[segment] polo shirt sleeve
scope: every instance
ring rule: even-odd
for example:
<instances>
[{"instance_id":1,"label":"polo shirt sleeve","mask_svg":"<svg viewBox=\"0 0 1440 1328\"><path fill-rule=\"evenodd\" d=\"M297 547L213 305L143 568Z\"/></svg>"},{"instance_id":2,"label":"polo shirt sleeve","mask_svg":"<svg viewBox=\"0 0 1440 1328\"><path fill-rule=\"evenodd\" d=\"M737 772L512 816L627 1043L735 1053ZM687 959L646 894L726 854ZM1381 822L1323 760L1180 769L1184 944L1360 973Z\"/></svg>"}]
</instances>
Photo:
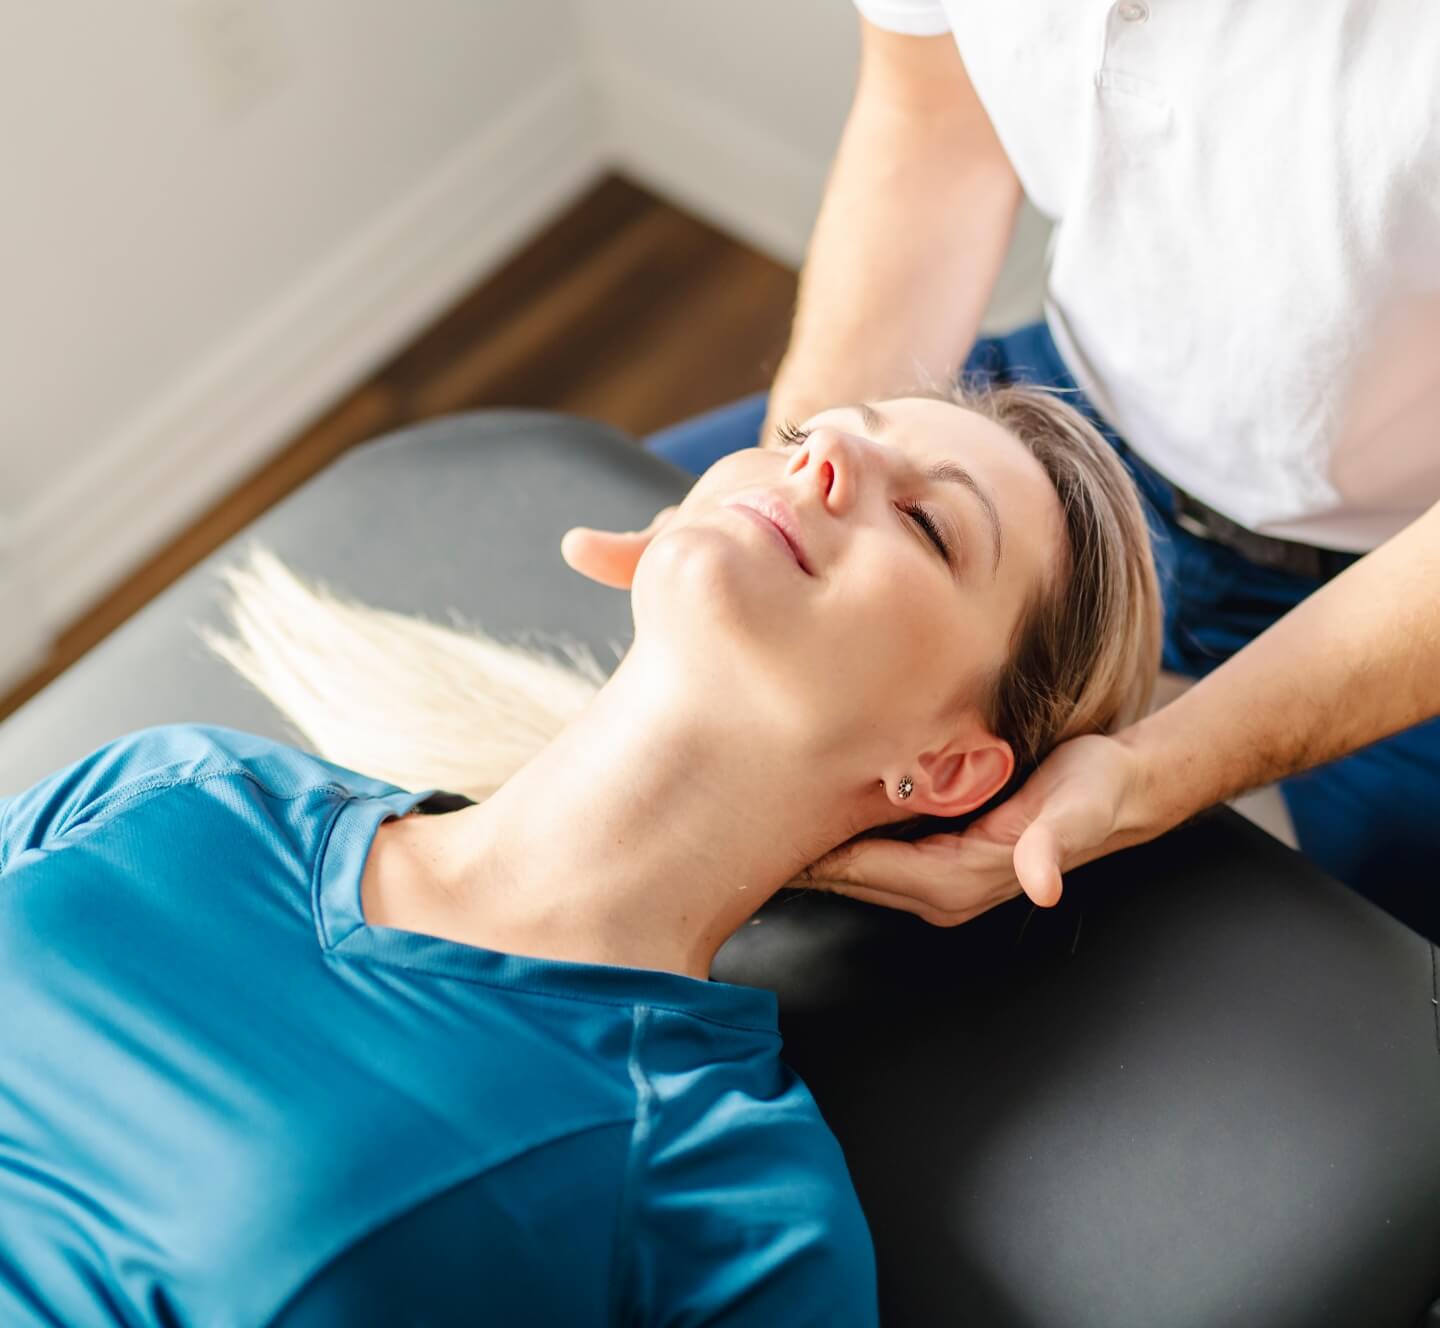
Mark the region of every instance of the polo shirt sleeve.
<instances>
[{"instance_id":1,"label":"polo shirt sleeve","mask_svg":"<svg viewBox=\"0 0 1440 1328\"><path fill-rule=\"evenodd\" d=\"M175 724L153 727L129 733L99 747L18 794L0 799L0 873L25 850L49 847L69 830L134 796L193 772L200 763L213 758L214 746L200 726Z\"/></svg>"},{"instance_id":2,"label":"polo shirt sleeve","mask_svg":"<svg viewBox=\"0 0 1440 1328\"><path fill-rule=\"evenodd\" d=\"M951 26L943 4L936 0L852 0L856 8L862 16L878 27L901 34L927 36L951 32Z\"/></svg>"},{"instance_id":3,"label":"polo shirt sleeve","mask_svg":"<svg viewBox=\"0 0 1440 1328\"><path fill-rule=\"evenodd\" d=\"M643 1192L628 1245L637 1264L641 1317L647 1325L702 1325L712 1328L875 1328L880 1321L873 1244L839 1146L816 1110L774 1113L726 1107L701 1128L667 1129L662 1110L649 1143Z\"/></svg>"}]
</instances>

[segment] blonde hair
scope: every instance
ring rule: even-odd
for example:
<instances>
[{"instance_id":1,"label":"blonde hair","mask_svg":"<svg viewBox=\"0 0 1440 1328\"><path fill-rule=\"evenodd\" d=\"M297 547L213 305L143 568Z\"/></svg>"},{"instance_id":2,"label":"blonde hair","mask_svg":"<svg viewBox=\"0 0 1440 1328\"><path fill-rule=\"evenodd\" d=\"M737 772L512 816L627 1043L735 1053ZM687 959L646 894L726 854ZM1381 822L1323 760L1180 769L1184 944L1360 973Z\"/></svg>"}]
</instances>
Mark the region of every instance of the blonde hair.
<instances>
[{"instance_id":1,"label":"blonde hair","mask_svg":"<svg viewBox=\"0 0 1440 1328\"><path fill-rule=\"evenodd\" d=\"M1023 383L985 389L961 382L911 393L948 401L981 414L1002 427L1036 458L1054 486L1063 516L1062 563L1048 580L1035 587L1013 630L1008 657L974 703L992 733L1009 742L1016 757L1015 773L990 803L1003 799L1060 743L1081 734L1112 732L1148 714L1159 670L1163 637L1163 618L1148 526L1137 487L1116 451L1079 411L1050 389Z\"/></svg>"},{"instance_id":2,"label":"blonde hair","mask_svg":"<svg viewBox=\"0 0 1440 1328\"><path fill-rule=\"evenodd\" d=\"M219 570L231 593L227 611L235 636L200 627L201 639L274 703L318 755L411 791L439 787L482 801L558 734L587 704L608 676L585 646L554 636L547 645L501 641L452 614L451 625L368 606L297 577L266 548L252 544L246 562ZM1146 713L1159 662L1160 610L1146 524L1136 490L1115 452L1079 413L1044 389L1018 385L983 391L955 385L902 394L939 397L978 411L1008 430L1041 462L1059 495L1066 531L1060 566L1034 593L1014 629L1008 659L976 701L992 732L1012 744L1017 770L998 801L1059 742L1085 732L1108 731Z\"/></svg>"}]
</instances>

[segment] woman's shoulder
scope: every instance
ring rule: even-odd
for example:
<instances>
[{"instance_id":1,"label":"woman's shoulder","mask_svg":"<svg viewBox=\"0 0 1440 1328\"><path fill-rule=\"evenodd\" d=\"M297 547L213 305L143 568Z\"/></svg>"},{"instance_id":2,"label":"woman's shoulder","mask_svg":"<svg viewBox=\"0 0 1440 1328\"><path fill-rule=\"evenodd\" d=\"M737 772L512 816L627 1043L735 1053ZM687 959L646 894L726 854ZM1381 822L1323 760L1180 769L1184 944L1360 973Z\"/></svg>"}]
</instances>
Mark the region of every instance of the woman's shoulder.
<instances>
[{"instance_id":1,"label":"woman's shoulder","mask_svg":"<svg viewBox=\"0 0 1440 1328\"><path fill-rule=\"evenodd\" d=\"M200 722L176 722L151 726L128 733L92 751L76 765L84 768L93 794L107 798L136 796L144 791L231 775L245 778L276 797L285 798L322 786L344 796L384 796L400 791L395 786L334 763L289 742L219 724Z\"/></svg>"},{"instance_id":2,"label":"woman's shoulder","mask_svg":"<svg viewBox=\"0 0 1440 1328\"><path fill-rule=\"evenodd\" d=\"M98 821L119 807L164 788L193 773L212 749L197 725L163 725L132 731L93 747L25 789L0 800L0 871L27 850L52 847L77 828Z\"/></svg>"},{"instance_id":3,"label":"woman's shoulder","mask_svg":"<svg viewBox=\"0 0 1440 1328\"><path fill-rule=\"evenodd\" d=\"M655 1100L643 1127L643 1157L630 1207L637 1247L652 1251L637 1274L652 1279L640 1295L678 1318L720 1318L742 1304L756 1311L755 1322L858 1325L877 1322L873 1243L842 1152L804 1082L778 1058L778 1046L743 1063L713 1066L682 1081L647 1075Z\"/></svg>"},{"instance_id":4,"label":"woman's shoulder","mask_svg":"<svg viewBox=\"0 0 1440 1328\"><path fill-rule=\"evenodd\" d=\"M227 769L245 774L281 797L318 785L326 785L347 796L384 796L405 790L318 755L294 743L219 724L188 722L155 726L132 735L136 742L166 754L172 766L190 764L198 774Z\"/></svg>"},{"instance_id":5,"label":"woman's shoulder","mask_svg":"<svg viewBox=\"0 0 1440 1328\"><path fill-rule=\"evenodd\" d=\"M662 1169L683 1156L685 1175L694 1177L713 1167L715 1177L759 1173L800 1204L812 1205L838 1199L847 1204L854 1197L842 1151L805 1082L780 1057L780 1040L721 1036L704 1065L687 1069L650 1063L632 1066L632 1077L642 1080L652 1108L649 1132Z\"/></svg>"},{"instance_id":6,"label":"woman's shoulder","mask_svg":"<svg viewBox=\"0 0 1440 1328\"><path fill-rule=\"evenodd\" d=\"M319 790L334 799L387 796L401 791L392 785L330 762L285 742L218 724L180 722L149 726L128 732L89 750L24 791L0 800L0 870L26 849L51 846L84 827L92 826L179 788L202 788L217 781L242 781L249 790L283 800Z\"/></svg>"}]
</instances>

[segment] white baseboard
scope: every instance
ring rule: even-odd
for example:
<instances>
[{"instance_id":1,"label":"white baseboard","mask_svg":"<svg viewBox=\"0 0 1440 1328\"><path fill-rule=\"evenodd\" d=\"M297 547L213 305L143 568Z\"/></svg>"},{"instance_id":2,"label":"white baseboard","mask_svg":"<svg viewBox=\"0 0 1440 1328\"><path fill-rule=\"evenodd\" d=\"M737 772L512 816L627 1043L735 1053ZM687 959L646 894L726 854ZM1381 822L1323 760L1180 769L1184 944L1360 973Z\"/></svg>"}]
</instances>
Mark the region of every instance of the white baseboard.
<instances>
[{"instance_id":1,"label":"white baseboard","mask_svg":"<svg viewBox=\"0 0 1440 1328\"><path fill-rule=\"evenodd\" d=\"M441 168L219 348L199 369L106 440L98 440L85 464L57 476L16 519L9 544L25 565L23 579L39 592L27 645L8 620L0 650L0 686L18 681L39 640L69 623L387 359L596 179L607 162L592 86L582 66L542 86L463 145ZM0 609L7 593L4 566L0 563Z\"/></svg>"}]
</instances>

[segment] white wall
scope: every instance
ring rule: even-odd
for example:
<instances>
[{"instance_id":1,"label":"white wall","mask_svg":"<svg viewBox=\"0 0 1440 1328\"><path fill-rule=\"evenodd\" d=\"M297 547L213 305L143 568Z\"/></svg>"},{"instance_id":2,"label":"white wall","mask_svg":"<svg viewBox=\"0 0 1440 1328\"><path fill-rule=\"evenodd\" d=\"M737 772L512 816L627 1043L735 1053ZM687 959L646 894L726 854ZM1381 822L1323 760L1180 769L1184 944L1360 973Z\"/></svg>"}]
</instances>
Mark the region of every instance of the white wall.
<instances>
[{"instance_id":1,"label":"white wall","mask_svg":"<svg viewBox=\"0 0 1440 1328\"><path fill-rule=\"evenodd\" d=\"M18 677L41 643L206 508L498 261L597 174L603 159L570 0L306 0L161 0L141 5L75 0L63 5L9 5L0 56L0 231L0 365L0 614L18 599L32 610L0 631L0 685Z\"/></svg>"},{"instance_id":2,"label":"white wall","mask_svg":"<svg viewBox=\"0 0 1440 1328\"><path fill-rule=\"evenodd\" d=\"M854 82L857 24L849 0L407 0L155 0L144 6L73 0L65 5L10 5L0 49L0 156L5 173L0 213L0 366L0 690L26 673L51 635L73 620L489 271L611 163L783 261L798 265ZM1034 307L1040 229L1033 218L992 311L996 322L1015 322Z\"/></svg>"},{"instance_id":3,"label":"white wall","mask_svg":"<svg viewBox=\"0 0 1440 1328\"><path fill-rule=\"evenodd\" d=\"M853 90L858 63L858 21L851 0L726 0L722 5L691 0L575 0L586 31L591 66L608 113L616 156L631 174L783 262L800 265ZM1000 278L985 321L986 331L1010 328L1039 315L1047 224L1028 205L1022 212L1010 260Z\"/></svg>"}]
</instances>

